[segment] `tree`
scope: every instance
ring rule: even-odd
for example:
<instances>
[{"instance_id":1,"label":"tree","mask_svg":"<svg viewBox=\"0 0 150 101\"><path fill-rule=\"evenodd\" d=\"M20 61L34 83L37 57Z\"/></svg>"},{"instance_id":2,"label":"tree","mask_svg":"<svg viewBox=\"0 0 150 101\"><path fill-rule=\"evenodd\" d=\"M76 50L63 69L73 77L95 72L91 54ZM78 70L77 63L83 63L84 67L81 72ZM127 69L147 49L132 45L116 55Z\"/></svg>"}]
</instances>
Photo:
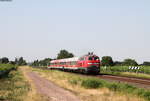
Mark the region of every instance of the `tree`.
<instances>
[{"instance_id":1,"label":"tree","mask_svg":"<svg viewBox=\"0 0 150 101\"><path fill-rule=\"evenodd\" d=\"M146 66L150 66L150 62L146 61L145 62L144 61L142 65Z\"/></svg>"},{"instance_id":2,"label":"tree","mask_svg":"<svg viewBox=\"0 0 150 101\"><path fill-rule=\"evenodd\" d=\"M35 66L39 66L39 62L40 61L36 60L30 65Z\"/></svg>"},{"instance_id":3,"label":"tree","mask_svg":"<svg viewBox=\"0 0 150 101\"><path fill-rule=\"evenodd\" d=\"M123 65L130 66L137 66L139 64L133 59L126 59L123 61Z\"/></svg>"},{"instance_id":4,"label":"tree","mask_svg":"<svg viewBox=\"0 0 150 101\"><path fill-rule=\"evenodd\" d=\"M52 59L50 58L46 58L44 59L39 61L39 64L43 66L47 66L49 64Z\"/></svg>"},{"instance_id":5,"label":"tree","mask_svg":"<svg viewBox=\"0 0 150 101\"><path fill-rule=\"evenodd\" d=\"M9 63L9 59L6 57L4 57L0 59L0 63L5 64Z\"/></svg>"},{"instance_id":6,"label":"tree","mask_svg":"<svg viewBox=\"0 0 150 101\"><path fill-rule=\"evenodd\" d=\"M49 65L49 64L52 59L50 58L46 58L42 60L36 60L30 65L35 66L45 66Z\"/></svg>"},{"instance_id":7,"label":"tree","mask_svg":"<svg viewBox=\"0 0 150 101\"><path fill-rule=\"evenodd\" d=\"M70 58L75 56L71 53L70 53L66 50L60 50L60 52L57 57L57 59Z\"/></svg>"},{"instance_id":8,"label":"tree","mask_svg":"<svg viewBox=\"0 0 150 101\"><path fill-rule=\"evenodd\" d=\"M27 64L25 60L24 61L23 57L19 57L21 58L16 59L18 58L15 58L15 63L20 66L21 65L26 65Z\"/></svg>"},{"instance_id":9,"label":"tree","mask_svg":"<svg viewBox=\"0 0 150 101\"><path fill-rule=\"evenodd\" d=\"M116 61L115 60L114 65L119 66L123 65L122 64L122 62L120 61Z\"/></svg>"},{"instance_id":10,"label":"tree","mask_svg":"<svg viewBox=\"0 0 150 101\"><path fill-rule=\"evenodd\" d=\"M104 66L113 66L114 64L111 56L103 56L101 62L103 67Z\"/></svg>"},{"instance_id":11,"label":"tree","mask_svg":"<svg viewBox=\"0 0 150 101\"><path fill-rule=\"evenodd\" d=\"M15 65L15 62L13 61L9 61L9 64L11 64Z\"/></svg>"}]
</instances>

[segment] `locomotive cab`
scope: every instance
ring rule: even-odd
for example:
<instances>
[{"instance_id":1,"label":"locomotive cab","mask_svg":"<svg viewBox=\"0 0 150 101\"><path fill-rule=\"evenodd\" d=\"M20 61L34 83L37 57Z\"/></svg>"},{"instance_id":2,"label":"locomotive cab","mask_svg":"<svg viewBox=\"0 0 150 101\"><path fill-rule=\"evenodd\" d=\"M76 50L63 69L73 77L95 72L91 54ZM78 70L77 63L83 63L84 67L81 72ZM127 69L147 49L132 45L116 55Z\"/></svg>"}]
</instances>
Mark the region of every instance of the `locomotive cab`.
<instances>
[{"instance_id":1,"label":"locomotive cab","mask_svg":"<svg viewBox=\"0 0 150 101\"><path fill-rule=\"evenodd\" d=\"M94 73L98 74L100 71L100 60L98 56L91 54L93 55L89 54L91 55L86 55L80 58L80 63L79 63L81 67L83 67L86 73Z\"/></svg>"}]
</instances>

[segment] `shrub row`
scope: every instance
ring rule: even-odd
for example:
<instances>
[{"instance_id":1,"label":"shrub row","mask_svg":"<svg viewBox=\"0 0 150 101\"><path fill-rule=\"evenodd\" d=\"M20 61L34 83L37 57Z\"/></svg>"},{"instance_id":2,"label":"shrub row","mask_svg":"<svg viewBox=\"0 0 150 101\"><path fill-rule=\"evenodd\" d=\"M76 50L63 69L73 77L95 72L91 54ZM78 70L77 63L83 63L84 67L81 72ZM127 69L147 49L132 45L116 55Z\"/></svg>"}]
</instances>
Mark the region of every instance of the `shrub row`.
<instances>
[{"instance_id":1,"label":"shrub row","mask_svg":"<svg viewBox=\"0 0 150 101\"><path fill-rule=\"evenodd\" d=\"M0 64L0 77L7 75L10 71L16 69L16 66L11 64Z\"/></svg>"},{"instance_id":2,"label":"shrub row","mask_svg":"<svg viewBox=\"0 0 150 101\"><path fill-rule=\"evenodd\" d=\"M69 81L70 83L75 85L80 84L82 87L90 89L93 88L91 89L95 88L93 89L105 87L111 89L109 90L120 92L129 94L133 94L144 98L149 101L150 101L150 91L148 90L147 90L140 88L135 87L131 85L127 84L120 83L110 82L96 78L88 77L90 78L86 78L80 79L82 78L76 79L78 78L74 79L70 79Z\"/></svg>"},{"instance_id":3,"label":"shrub row","mask_svg":"<svg viewBox=\"0 0 150 101\"><path fill-rule=\"evenodd\" d=\"M30 90L30 86L29 84L24 78L22 73L18 71L10 71L10 72L7 77L8 78L1 78L0 81L0 101L26 101L24 100L27 95L28 91Z\"/></svg>"}]
</instances>

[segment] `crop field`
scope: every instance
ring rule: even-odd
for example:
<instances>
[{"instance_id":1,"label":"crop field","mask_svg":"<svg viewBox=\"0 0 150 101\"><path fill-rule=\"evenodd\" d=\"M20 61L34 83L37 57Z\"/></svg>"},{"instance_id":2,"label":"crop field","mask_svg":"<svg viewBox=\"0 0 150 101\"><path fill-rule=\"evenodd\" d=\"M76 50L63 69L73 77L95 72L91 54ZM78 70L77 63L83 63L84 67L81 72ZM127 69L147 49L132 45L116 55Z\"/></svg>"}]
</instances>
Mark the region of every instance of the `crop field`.
<instances>
[{"instance_id":1,"label":"crop field","mask_svg":"<svg viewBox=\"0 0 150 101\"><path fill-rule=\"evenodd\" d=\"M131 69L131 67L129 66L119 66L105 67L104 66L100 67L101 70L100 71L101 73L106 74L119 75L126 76L137 77L146 78L150 78L150 66L139 66L138 65L139 69Z\"/></svg>"}]
</instances>

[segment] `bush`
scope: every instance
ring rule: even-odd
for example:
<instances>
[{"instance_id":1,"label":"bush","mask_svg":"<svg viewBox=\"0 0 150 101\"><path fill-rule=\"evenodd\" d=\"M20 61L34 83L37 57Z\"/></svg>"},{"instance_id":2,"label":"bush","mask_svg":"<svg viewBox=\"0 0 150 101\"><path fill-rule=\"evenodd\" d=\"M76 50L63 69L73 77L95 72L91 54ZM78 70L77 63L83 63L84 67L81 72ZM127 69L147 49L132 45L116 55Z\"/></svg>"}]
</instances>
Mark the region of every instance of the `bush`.
<instances>
[{"instance_id":1,"label":"bush","mask_svg":"<svg viewBox=\"0 0 150 101\"><path fill-rule=\"evenodd\" d=\"M144 91L143 97L145 98L149 101L150 101L150 91L146 91L145 93Z\"/></svg>"},{"instance_id":2,"label":"bush","mask_svg":"<svg viewBox=\"0 0 150 101\"><path fill-rule=\"evenodd\" d=\"M15 65L9 64L0 64L0 77L5 76L7 76L10 71L16 69Z\"/></svg>"},{"instance_id":3,"label":"bush","mask_svg":"<svg viewBox=\"0 0 150 101\"><path fill-rule=\"evenodd\" d=\"M107 84L107 86L110 90L115 91L119 90L118 89L118 85L115 83L111 83L113 84Z\"/></svg>"},{"instance_id":4,"label":"bush","mask_svg":"<svg viewBox=\"0 0 150 101\"><path fill-rule=\"evenodd\" d=\"M76 79L73 79L69 80L69 84L70 83L75 85L78 84L78 80Z\"/></svg>"},{"instance_id":5,"label":"bush","mask_svg":"<svg viewBox=\"0 0 150 101\"><path fill-rule=\"evenodd\" d=\"M81 84L81 86L85 87L86 88L98 88L103 86L102 82L98 79L90 78L89 79L83 80Z\"/></svg>"}]
</instances>

